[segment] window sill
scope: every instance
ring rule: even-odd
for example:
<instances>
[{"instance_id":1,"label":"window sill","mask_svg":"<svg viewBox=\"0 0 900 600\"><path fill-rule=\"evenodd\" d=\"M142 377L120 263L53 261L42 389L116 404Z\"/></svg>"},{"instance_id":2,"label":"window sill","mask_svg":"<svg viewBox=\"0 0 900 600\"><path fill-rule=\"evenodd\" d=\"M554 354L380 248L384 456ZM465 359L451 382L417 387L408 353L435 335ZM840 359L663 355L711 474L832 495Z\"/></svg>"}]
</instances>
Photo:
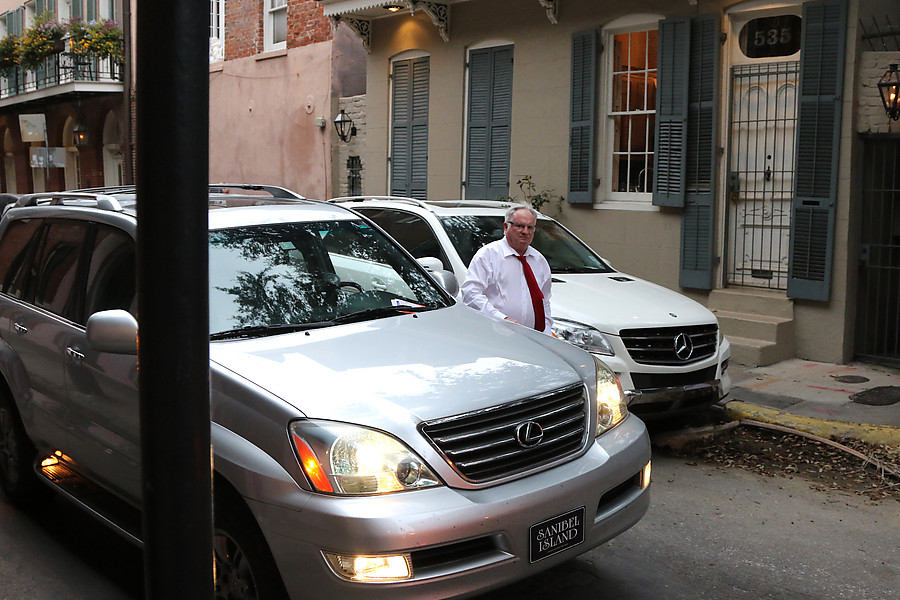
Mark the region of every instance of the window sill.
<instances>
[{"instance_id":1,"label":"window sill","mask_svg":"<svg viewBox=\"0 0 900 600\"><path fill-rule=\"evenodd\" d=\"M286 56L287 52L286 47L281 49L271 50L257 55L254 57L256 61L261 61L281 57Z\"/></svg>"},{"instance_id":2,"label":"window sill","mask_svg":"<svg viewBox=\"0 0 900 600\"><path fill-rule=\"evenodd\" d=\"M222 72L224 69L224 61L218 61L213 63L210 63L209 68L210 73Z\"/></svg>"},{"instance_id":3,"label":"window sill","mask_svg":"<svg viewBox=\"0 0 900 600\"><path fill-rule=\"evenodd\" d=\"M620 210L631 211L654 212L658 212L660 207L653 205L651 201L632 201L608 200L593 204L593 208L599 210Z\"/></svg>"}]
</instances>

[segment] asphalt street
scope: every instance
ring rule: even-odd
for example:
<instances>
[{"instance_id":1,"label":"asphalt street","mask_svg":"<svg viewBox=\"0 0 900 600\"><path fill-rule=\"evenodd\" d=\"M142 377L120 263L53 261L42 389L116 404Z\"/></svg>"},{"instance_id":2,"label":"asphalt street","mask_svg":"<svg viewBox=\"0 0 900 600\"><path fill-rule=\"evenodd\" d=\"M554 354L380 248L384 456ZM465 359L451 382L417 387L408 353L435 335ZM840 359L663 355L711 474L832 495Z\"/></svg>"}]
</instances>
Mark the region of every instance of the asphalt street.
<instances>
[{"instance_id":1,"label":"asphalt street","mask_svg":"<svg viewBox=\"0 0 900 600\"><path fill-rule=\"evenodd\" d=\"M874 503L861 496L814 490L800 478L765 477L752 472L654 453L651 509L640 523L610 543L532 579L481 595L477 600L550 600L700 600L707 599L836 600L840 599L893 600L900 585L900 556L897 552L897 528L900 523L900 503L890 500ZM42 510L16 511L0 496L0 600L138 600L142 598L141 555L136 549L59 500Z\"/></svg>"}]
</instances>

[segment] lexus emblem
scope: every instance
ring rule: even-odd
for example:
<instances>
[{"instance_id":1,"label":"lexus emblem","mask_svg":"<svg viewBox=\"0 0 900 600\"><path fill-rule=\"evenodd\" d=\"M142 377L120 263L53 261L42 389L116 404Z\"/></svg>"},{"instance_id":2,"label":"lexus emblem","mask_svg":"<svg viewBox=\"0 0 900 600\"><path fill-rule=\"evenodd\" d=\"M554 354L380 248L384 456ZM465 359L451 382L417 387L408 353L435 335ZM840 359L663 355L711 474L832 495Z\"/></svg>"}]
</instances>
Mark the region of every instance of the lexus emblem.
<instances>
[{"instance_id":1,"label":"lexus emblem","mask_svg":"<svg viewBox=\"0 0 900 600\"><path fill-rule=\"evenodd\" d=\"M527 421L517 425L515 432L516 441L524 448L531 448L536 446L542 441L544 433L543 429L540 424L534 421Z\"/></svg>"},{"instance_id":2,"label":"lexus emblem","mask_svg":"<svg viewBox=\"0 0 900 600\"><path fill-rule=\"evenodd\" d=\"M674 339L674 350L677 357L683 361L689 360L691 358L693 351L693 344L689 336L684 333L679 333Z\"/></svg>"}]
</instances>

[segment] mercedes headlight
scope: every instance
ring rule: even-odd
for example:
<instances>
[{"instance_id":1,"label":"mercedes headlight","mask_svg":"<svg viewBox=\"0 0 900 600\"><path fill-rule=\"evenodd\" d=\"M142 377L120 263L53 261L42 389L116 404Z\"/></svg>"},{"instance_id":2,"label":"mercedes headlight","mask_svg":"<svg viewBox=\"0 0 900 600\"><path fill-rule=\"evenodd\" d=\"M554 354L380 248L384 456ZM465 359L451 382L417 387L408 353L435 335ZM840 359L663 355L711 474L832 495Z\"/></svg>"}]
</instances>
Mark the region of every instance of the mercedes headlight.
<instances>
[{"instance_id":1,"label":"mercedes headlight","mask_svg":"<svg viewBox=\"0 0 900 600\"><path fill-rule=\"evenodd\" d=\"M347 495L369 495L420 489L442 485L424 461L395 438L375 430L338 422L305 420L292 422L290 426L290 435L301 465L313 486L320 492Z\"/></svg>"},{"instance_id":2,"label":"mercedes headlight","mask_svg":"<svg viewBox=\"0 0 900 600\"><path fill-rule=\"evenodd\" d=\"M618 378L612 370L599 359L594 357L597 373L597 415L598 419L597 436L611 429L624 420L628 413L626 399Z\"/></svg>"},{"instance_id":3,"label":"mercedes headlight","mask_svg":"<svg viewBox=\"0 0 900 600\"><path fill-rule=\"evenodd\" d=\"M552 329L553 333L560 339L564 340L578 347L593 353L610 356L614 356L614 352L611 345L607 339L601 332L594 328L578 322L559 319L554 318Z\"/></svg>"}]
</instances>

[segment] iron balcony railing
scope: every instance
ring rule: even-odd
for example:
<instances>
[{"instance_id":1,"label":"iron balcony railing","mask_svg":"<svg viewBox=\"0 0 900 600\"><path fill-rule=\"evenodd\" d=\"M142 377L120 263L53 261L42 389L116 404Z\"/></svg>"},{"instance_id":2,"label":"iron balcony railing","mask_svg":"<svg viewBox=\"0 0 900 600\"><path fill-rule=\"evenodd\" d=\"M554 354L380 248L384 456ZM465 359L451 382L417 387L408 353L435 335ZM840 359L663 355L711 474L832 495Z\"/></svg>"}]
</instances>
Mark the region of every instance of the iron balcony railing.
<instances>
[{"instance_id":1,"label":"iron balcony railing","mask_svg":"<svg viewBox=\"0 0 900 600\"><path fill-rule=\"evenodd\" d=\"M64 51L47 57L36 68L28 69L17 66L0 73L0 100L71 83L85 82L118 83L123 81L124 65L117 60L88 55L81 55Z\"/></svg>"}]
</instances>

